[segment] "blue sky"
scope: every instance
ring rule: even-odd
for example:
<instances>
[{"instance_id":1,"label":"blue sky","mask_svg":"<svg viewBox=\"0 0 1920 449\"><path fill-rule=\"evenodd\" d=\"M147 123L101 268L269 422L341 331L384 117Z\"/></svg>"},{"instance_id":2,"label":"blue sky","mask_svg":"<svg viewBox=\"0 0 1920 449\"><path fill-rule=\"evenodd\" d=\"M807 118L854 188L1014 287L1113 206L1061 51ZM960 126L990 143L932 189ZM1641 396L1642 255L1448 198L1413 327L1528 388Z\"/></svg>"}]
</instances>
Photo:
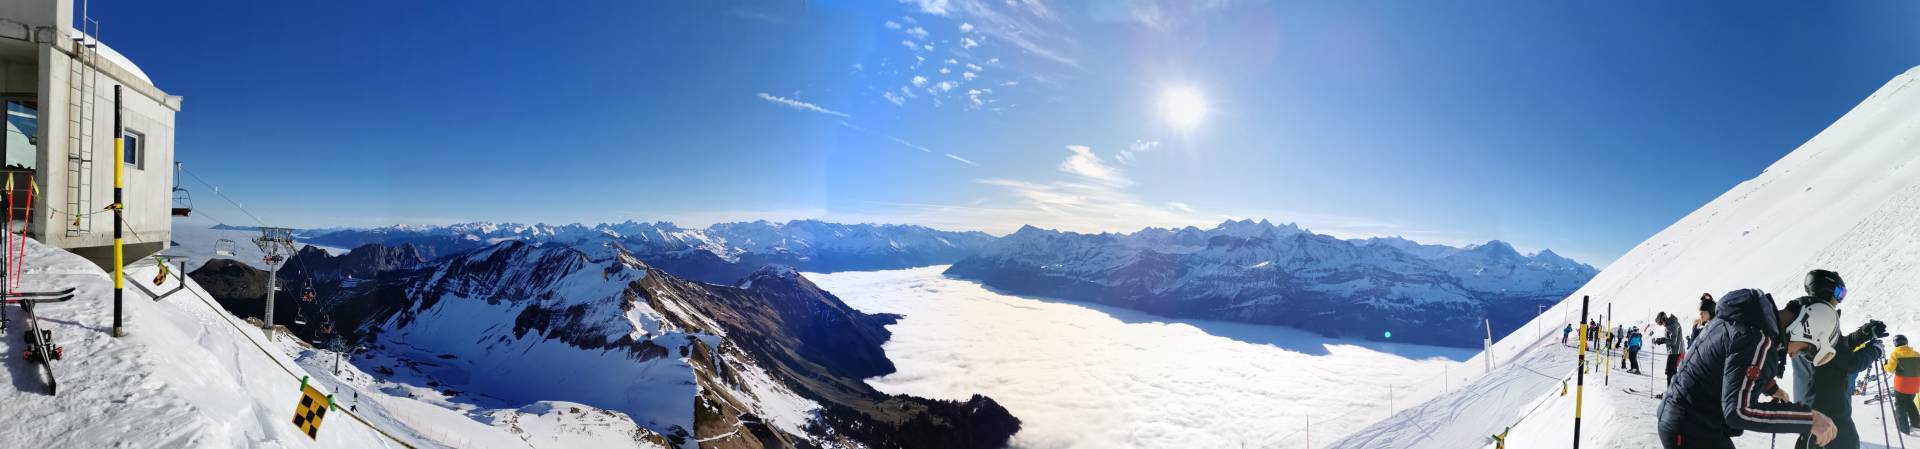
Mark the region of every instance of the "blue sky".
<instances>
[{"instance_id":1,"label":"blue sky","mask_svg":"<svg viewBox=\"0 0 1920 449\"><path fill-rule=\"evenodd\" d=\"M1920 13L1913 2L1804 3L1611 2L1573 5L1530 2L1369 2L937 0L889 1L721 1L570 1L564 9L528 2L96 2L106 41L138 62L164 90L187 97L179 121L179 159L271 223L305 227L470 221L587 222L672 220L688 226L726 220L803 218L910 223L1002 233L1026 224L1085 231L1215 223L1230 217L1265 218L1342 236L1393 235L1450 244L1500 239L1602 265L1808 140L1894 75L1920 63L1920 29L1900 20ZM1167 113L1170 92L1191 92L1205 103L1200 115ZM190 181L203 212L224 221L243 218Z\"/></svg>"}]
</instances>

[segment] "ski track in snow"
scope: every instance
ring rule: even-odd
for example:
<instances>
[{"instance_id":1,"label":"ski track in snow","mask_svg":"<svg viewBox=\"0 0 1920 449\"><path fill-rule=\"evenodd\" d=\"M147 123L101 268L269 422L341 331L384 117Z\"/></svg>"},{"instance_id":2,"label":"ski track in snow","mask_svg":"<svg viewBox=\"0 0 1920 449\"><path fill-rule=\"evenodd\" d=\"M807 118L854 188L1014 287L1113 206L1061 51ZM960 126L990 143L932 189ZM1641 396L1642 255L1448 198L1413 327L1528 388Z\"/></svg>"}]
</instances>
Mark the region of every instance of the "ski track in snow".
<instances>
[{"instance_id":1,"label":"ski track in snow","mask_svg":"<svg viewBox=\"0 0 1920 449\"><path fill-rule=\"evenodd\" d=\"M1389 416L1389 394L1395 407L1407 407L1464 382L1442 382L1443 372L1462 379L1478 367L1430 355L1466 356L1471 350L1388 344L1405 353L1427 354L1432 358L1414 359L1361 346L1375 343L1332 340L1289 328L1235 324L1241 329L1262 328L1270 341L1289 340L1277 345L1252 343L1214 335L1194 325L1135 312L998 294L973 282L943 277L944 266L876 272L806 273L806 277L862 311L904 314L884 348L899 372L867 381L884 392L960 400L978 392L994 398L1024 422L1012 444L1019 448L1297 447L1310 413L1314 438L1332 439ZM1287 348L1318 346L1325 354L1312 355Z\"/></svg>"}]
</instances>

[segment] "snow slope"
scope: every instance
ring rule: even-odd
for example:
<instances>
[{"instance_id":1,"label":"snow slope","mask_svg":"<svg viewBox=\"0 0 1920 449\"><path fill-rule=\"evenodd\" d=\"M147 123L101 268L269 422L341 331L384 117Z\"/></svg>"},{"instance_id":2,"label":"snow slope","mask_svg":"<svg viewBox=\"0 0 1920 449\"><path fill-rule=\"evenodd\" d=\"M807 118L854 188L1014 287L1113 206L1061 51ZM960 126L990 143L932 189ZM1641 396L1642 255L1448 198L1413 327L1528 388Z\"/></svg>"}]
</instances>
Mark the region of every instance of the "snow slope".
<instances>
[{"instance_id":1,"label":"snow slope","mask_svg":"<svg viewBox=\"0 0 1920 449\"><path fill-rule=\"evenodd\" d=\"M1883 320L1897 334L1920 335L1920 311L1912 296L1920 290L1920 140L1920 67L1894 78L1827 129L1765 170L1634 248L1574 294L1526 326L1557 327L1577 317L1582 296L1591 296L1598 311L1611 304L1619 322L1647 322L1657 311L1690 312L1701 292L1721 293L1740 288L1761 287L1782 300L1802 295L1802 275L1811 268L1835 269L1846 278L1851 295L1842 306L1842 328L1849 330L1869 319ZM1582 447L1643 447L1657 443L1651 425L1654 409L1649 405L1613 401L1634 396L1604 389L1590 396ZM1464 423L1460 426L1487 426L1451 439L1421 439L1397 417L1363 432L1405 436L1383 445L1351 439L1334 447L1486 447L1486 436L1501 429L1489 423ZM1569 409L1533 414L1512 429L1513 447L1556 447L1571 441ZM1502 364L1515 357L1527 359L1526 349L1539 347L1540 333L1519 332L1496 343L1491 355ZM1855 414L1866 440L1879 442L1876 411L1857 404ZM1555 388L1510 396L1514 399L1486 407L1519 407L1558 393ZM1497 383L1513 376L1496 374L1481 381ZM1438 408L1417 413L1452 413L1458 410ZM1519 444L1531 440L1541 446Z\"/></svg>"},{"instance_id":2,"label":"snow slope","mask_svg":"<svg viewBox=\"0 0 1920 449\"><path fill-rule=\"evenodd\" d=\"M25 252L27 264L19 286L23 292L77 288L74 301L42 306L36 311L66 356L53 365L59 377L59 396L45 395L38 365L27 365L20 357L24 324L18 307L5 307L13 320L0 340L3 386L0 391L0 439L8 447L104 447L305 448L313 447L376 448L405 446L341 412L328 415L315 442L291 425L303 370L283 356L254 344L264 337L257 329L233 325L233 318L212 305L197 285L156 302L129 285L124 303L126 336L116 339L109 334L112 320L111 277L79 256L29 241ZM144 264L128 271L128 283L148 283L155 275L153 264ZM427 447L443 446L409 432L389 429L413 446Z\"/></svg>"}]
</instances>

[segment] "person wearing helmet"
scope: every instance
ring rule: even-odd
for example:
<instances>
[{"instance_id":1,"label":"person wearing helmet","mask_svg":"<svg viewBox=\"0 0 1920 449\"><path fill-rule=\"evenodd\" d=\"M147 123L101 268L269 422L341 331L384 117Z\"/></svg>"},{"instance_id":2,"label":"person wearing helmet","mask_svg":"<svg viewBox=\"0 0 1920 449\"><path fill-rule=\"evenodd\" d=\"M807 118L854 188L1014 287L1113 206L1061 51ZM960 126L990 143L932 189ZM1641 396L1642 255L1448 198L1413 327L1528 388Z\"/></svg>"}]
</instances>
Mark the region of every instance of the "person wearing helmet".
<instances>
[{"instance_id":1,"label":"person wearing helmet","mask_svg":"<svg viewBox=\"0 0 1920 449\"><path fill-rule=\"evenodd\" d=\"M1882 368L1893 377L1895 421L1901 433L1910 434L1915 428L1920 427L1920 411L1915 410L1915 395L1920 394L1920 353L1912 349L1905 335L1895 335L1894 340L1895 347Z\"/></svg>"},{"instance_id":2,"label":"person wearing helmet","mask_svg":"<svg viewBox=\"0 0 1920 449\"><path fill-rule=\"evenodd\" d=\"M1787 309L1797 309L1807 319L1790 326L1787 331L1791 340L1815 342L1816 349L1793 358L1792 368L1797 379L1795 399L1828 416L1835 424L1836 434L1832 441L1811 446L1828 449L1855 449L1859 447L1859 437L1851 418L1853 380L1857 374L1873 367L1885 352L1879 340L1887 336L1885 324L1872 319L1851 333L1841 335L1838 308L1846 298L1846 286L1839 274L1828 270L1813 270L1807 274L1805 286L1808 294L1788 304ZM1807 438L1803 436L1796 447L1809 447ZM1817 321L1825 321L1831 316L1832 326L1823 326Z\"/></svg>"},{"instance_id":3,"label":"person wearing helmet","mask_svg":"<svg viewBox=\"0 0 1920 449\"><path fill-rule=\"evenodd\" d=\"M1804 404L1788 402L1774 380L1783 373L1786 358L1820 351L1832 345L1836 315L1778 309L1772 297L1758 290L1746 289L1726 293L1715 307L1714 316L1702 330L1664 396L1658 411L1658 434L1663 448L1733 448L1731 439L1748 431L1782 434L1811 434L1814 443L1827 444L1836 436L1836 427L1826 414ZM1668 316L1669 324L1678 326L1678 319Z\"/></svg>"}]
</instances>

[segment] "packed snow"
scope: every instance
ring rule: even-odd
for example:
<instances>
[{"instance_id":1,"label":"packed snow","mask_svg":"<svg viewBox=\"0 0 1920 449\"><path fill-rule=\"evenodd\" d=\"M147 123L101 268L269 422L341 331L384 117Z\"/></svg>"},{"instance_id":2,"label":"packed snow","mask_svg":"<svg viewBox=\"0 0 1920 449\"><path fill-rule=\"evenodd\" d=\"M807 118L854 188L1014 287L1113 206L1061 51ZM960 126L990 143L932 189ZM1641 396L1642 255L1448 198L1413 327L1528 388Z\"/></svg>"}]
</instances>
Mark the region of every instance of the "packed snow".
<instances>
[{"instance_id":1,"label":"packed snow","mask_svg":"<svg viewBox=\"0 0 1920 449\"><path fill-rule=\"evenodd\" d=\"M24 316L16 305L4 306L11 320L0 343L6 385L0 393L0 439L7 447L101 447L300 448L315 447L376 448L404 446L344 413L329 413L315 441L294 427L291 421L300 392L300 377L307 374L289 358L256 345L265 335L211 305L211 298L195 284L157 302L129 285L124 301L125 337L111 337L112 287L109 275L81 257L29 241L25 250L26 264L19 291L77 290L73 301L41 306L36 312L56 343L64 347L64 359L53 363L59 382L58 396L45 395L40 367L21 360ZM147 262L129 270L127 281L152 288L155 266ZM402 429L386 429L414 446L443 446Z\"/></svg>"},{"instance_id":2,"label":"packed snow","mask_svg":"<svg viewBox=\"0 0 1920 449\"><path fill-rule=\"evenodd\" d=\"M1640 244L1531 326L1557 327L1579 312L1581 297L1592 296L1596 311L1610 305L1623 322L1642 322L1659 311L1690 313L1700 292L1721 293L1741 288L1762 288L1783 301L1803 294L1803 273L1814 268L1832 269L1845 276L1850 294L1842 306L1842 329L1850 331L1870 318L1887 322L1892 333L1920 337L1920 308L1915 308L1912 295L1920 290L1920 141L1920 68L1914 68L1890 81L1827 129L1762 172ZM1506 392L1503 400L1479 403L1478 408L1516 408L1546 402L1548 408L1517 421L1497 422L1490 420L1460 423L1460 433L1425 438L1415 426L1398 425L1400 417L1362 432L1372 441L1392 441L1388 444L1365 444L1356 438L1336 447L1493 447L1487 437L1512 424L1510 447L1562 447L1570 444L1572 407L1554 386L1533 385ZM1658 444L1653 425L1656 403L1613 388L1597 388L1587 396L1581 447L1646 447ZM1853 415L1862 437L1871 447L1883 442L1876 406L1856 403ZM1493 350L1502 359L1542 348L1539 336L1521 333L1501 340ZM1767 445L1771 435L1751 433L1737 442L1746 448ZM1462 411L1451 407L1427 407L1413 414L1456 414ZM1478 382L1505 382L1519 375L1494 375ZM1572 368L1561 367L1547 374L1565 377ZM1664 390L1661 385L1652 385L1653 394Z\"/></svg>"},{"instance_id":3,"label":"packed snow","mask_svg":"<svg viewBox=\"0 0 1920 449\"><path fill-rule=\"evenodd\" d=\"M1471 356L1471 350L1361 341L1331 340L1291 328L1164 318L1118 308L998 294L973 282L943 277L944 265L903 270L804 275L863 312L904 314L884 349L899 371L867 381L883 392L949 399L980 393L996 398L1024 423L1012 444L1020 448L1297 447L1309 437L1329 441L1455 386L1481 368L1451 360Z\"/></svg>"}]
</instances>

